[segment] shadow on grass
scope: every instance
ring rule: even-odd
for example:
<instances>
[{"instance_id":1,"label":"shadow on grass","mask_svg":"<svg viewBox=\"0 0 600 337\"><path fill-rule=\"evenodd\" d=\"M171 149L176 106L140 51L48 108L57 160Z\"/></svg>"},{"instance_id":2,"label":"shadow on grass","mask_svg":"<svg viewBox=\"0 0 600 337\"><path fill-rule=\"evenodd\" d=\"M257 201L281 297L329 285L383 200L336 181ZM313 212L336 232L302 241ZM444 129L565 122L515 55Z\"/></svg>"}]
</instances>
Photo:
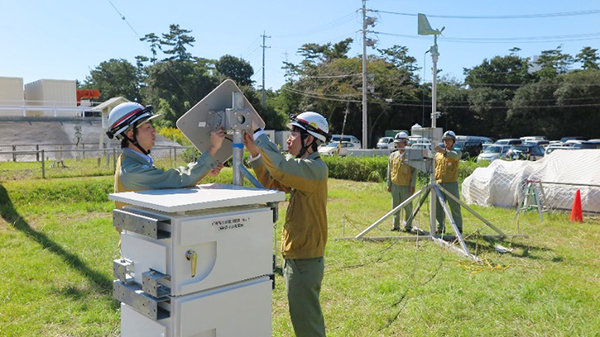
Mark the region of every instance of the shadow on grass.
<instances>
[{"instance_id":1,"label":"shadow on grass","mask_svg":"<svg viewBox=\"0 0 600 337\"><path fill-rule=\"evenodd\" d=\"M509 242L506 240L491 238L477 238L483 241L487 244L481 244L480 242L476 242L472 240L465 240L466 245L472 252L476 250L480 252L495 252L497 243L498 244L517 250L505 253L514 257L521 258L526 258L534 260L540 260L545 259L536 253L552 251L551 249L544 247L540 247L514 242ZM562 261L562 258L554 258L549 260L553 262L558 262Z\"/></svg>"},{"instance_id":2,"label":"shadow on grass","mask_svg":"<svg viewBox=\"0 0 600 337\"><path fill-rule=\"evenodd\" d=\"M44 233L37 231L30 226L16 210L5 188L0 183L0 216L9 223L16 229L22 232L34 241L38 243L43 249L51 252L62 259L67 265L80 272L98 287L103 295L112 293L112 280L97 271L92 269L76 255L67 251L58 244L46 236Z\"/></svg>"}]
</instances>

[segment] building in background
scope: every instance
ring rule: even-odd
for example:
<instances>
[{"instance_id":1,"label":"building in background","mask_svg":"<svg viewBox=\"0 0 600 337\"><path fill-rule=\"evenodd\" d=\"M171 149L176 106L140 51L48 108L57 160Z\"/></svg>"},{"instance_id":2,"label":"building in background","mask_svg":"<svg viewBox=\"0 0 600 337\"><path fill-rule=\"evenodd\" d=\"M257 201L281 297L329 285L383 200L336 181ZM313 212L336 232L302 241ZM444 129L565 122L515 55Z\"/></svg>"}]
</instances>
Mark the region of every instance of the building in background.
<instances>
[{"instance_id":1,"label":"building in background","mask_svg":"<svg viewBox=\"0 0 600 337\"><path fill-rule=\"evenodd\" d=\"M82 117L87 116L86 112L94 105L88 98L99 97L99 91L95 90L86 90L85 97L89 100L84 100L74 80L41 79L30 83L23 84L23 78L9 77L0 77L0 118L5 117Z\"/></svg>"}]
</instances>

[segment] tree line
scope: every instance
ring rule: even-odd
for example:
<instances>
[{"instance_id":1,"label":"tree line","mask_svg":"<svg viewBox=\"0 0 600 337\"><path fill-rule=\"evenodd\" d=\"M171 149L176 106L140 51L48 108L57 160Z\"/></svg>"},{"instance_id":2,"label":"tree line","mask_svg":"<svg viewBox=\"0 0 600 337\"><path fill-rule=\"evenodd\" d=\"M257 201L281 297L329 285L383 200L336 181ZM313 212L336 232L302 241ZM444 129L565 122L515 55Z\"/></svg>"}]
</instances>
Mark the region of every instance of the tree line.
<instances>
[{"instance_id":1,"label":"tree line","mask_svg":"<svg viewBox=\"0 0 600 337\"><path fill-rule=\"evenodd\" d=\"M226 78L234 80L266 122L269 129L283 129L290 115L306 111L316 111L328 118L332 132L360 136L362 132L362 56L348 57L352 38L325 44L305 43L297 52L303 59L298 63L283 62L282 68L286 71L286 82L278 91L267 90L266 106L261 105L259 91L251 80L254 70L247 61L227 54L215 61L191 55L187 50L196 41L189 31L174 24L169 26L169 32L158 35L151 33L140 39L149 46L150 56L137 56L135 65L123 59L113 59L103 62L90 72L81 87L99 89L102 101L117 96L155 106L164 116L162 123L172 127L176 120ZM442 113L436 124L461 134L487 136L499 138L529 135L544 135L551 139L575 135L591 138L600 138L597 128L600 123L600 75L598 50L587 46L574 56L565 54L559 45L556 49L543 51L536 61L518 56L518 48L511 48L506 55L483 60L481 64L464 69L465 80L461 82L438 71L438 110ZM405 46L396 45L386 49L378 49L367 58L368 84L368 125L369 147L388 130L409 129L413 124L431 125L431 83L422 83L416 61ZM571 70L575 64L579 64L581 69Z\"/></svg>"}]
</instances>

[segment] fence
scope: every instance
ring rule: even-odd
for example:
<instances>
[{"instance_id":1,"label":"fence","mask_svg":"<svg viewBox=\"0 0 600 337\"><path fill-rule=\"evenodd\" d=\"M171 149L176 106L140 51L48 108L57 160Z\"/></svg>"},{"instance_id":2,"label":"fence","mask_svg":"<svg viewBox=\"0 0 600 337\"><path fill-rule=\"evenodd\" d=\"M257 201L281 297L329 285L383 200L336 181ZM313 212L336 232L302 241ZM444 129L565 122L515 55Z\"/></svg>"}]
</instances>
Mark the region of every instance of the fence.
<instances>
[{"instance_id":1,"label":"fence","mask_svg":"<svg viewBox=\"0 0 600 337\"><path fill-rule=\"evenodd\" d=\"M45 144L43 145L0 145L0 180L8 180L42 178L57 178L85 176L113 175L116 167L116 161L121 151L117 146L103 149L99 149L97 144ZM185 164L193 160L198 154L194 147L172 146L155 146L152 150L152 156L157 167L166 168Z\"/></svg>"}]
</instances>

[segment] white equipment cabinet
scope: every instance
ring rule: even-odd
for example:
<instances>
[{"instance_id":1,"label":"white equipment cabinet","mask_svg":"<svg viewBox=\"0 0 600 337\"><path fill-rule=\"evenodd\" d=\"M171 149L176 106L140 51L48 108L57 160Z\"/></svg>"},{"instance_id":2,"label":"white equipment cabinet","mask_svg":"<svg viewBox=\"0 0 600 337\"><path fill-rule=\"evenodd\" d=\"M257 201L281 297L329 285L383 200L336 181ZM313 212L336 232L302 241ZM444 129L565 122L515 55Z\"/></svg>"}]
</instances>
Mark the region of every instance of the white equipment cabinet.
<instances>
[{"instance_id":1,"label":"white equipment cabinet","mask_svg":"<svg viewBox=\"0 0 600 337\"><path fill-rule=\"evenodd\" d=\"M131 205L113 212L114 227L122 228L122 258L114 261L114 297L121 302L121 336L194 336L271 336L271 293L273 285L273 224L277 217L277 203L286 199L283 192L220 184L207 184L190 188L141 191L110 194L109 198Z\"/></svg>"}]
</instances>

